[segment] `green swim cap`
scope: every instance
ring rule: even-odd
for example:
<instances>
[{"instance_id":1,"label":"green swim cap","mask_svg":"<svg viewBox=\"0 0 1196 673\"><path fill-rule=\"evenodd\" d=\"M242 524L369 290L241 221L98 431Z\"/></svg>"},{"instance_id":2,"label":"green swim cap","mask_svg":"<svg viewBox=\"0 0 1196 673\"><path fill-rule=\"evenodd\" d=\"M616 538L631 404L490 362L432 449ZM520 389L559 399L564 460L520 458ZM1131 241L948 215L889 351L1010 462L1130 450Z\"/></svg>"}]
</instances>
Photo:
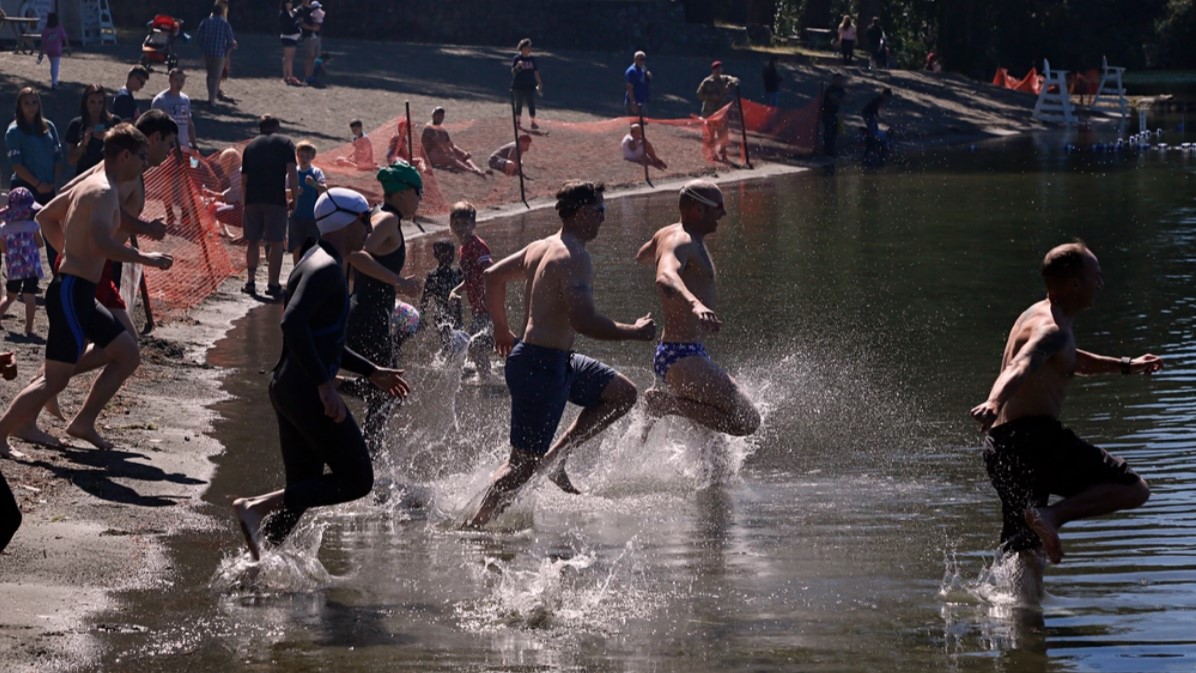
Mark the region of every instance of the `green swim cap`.
<instances>
[{"instance_id":1,"label":"green swim cap","mask_svg":"<svg viewBox=\"0 0 1196 673\"><path fill-rule=\"evenodd\" d=\"M397 159L390 165L377 170L376 178L387 195L413 188L422 192L423 181L417 169L403 159Z\"/></svg>"}]
</instances>

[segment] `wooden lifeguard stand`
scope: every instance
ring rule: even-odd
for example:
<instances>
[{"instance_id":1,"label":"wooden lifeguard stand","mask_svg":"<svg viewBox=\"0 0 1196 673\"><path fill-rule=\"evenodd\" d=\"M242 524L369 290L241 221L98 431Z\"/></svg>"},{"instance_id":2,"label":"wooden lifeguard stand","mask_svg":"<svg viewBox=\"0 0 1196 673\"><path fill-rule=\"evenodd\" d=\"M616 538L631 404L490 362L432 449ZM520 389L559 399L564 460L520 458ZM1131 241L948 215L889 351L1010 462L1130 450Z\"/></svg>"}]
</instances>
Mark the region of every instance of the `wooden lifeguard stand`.
<instances>
[{"instance_id":1,"label":"wooden lifeguard stand","mask_svg":"<svg viewBox=\"0 0 1196 673\"><path fill-rule=\"evenodd\" d=\"M1099 87L1091 104L1091 109L1113 112L1124 118L1128 115L1128 105L1125 95L1125 90L1122 83L1122 76L1126 68L1122 67L1109 67L1106 56L1102 56L1102 74Z\"/></svg>"},{"instance_id":2,"label":"wooden lifeguard stand","mask_svg":"<svg viewBox=\"0 0 1196 673\"><path fill-rule=\"evenodd\" d=\"M1033 118L1040 121L1061 123L1069 126L1077 123L1067 84L1065 70L1052 70L1048 60L1044 59L1044 80L1033 111Z\"/></svg>"}]
</instances>

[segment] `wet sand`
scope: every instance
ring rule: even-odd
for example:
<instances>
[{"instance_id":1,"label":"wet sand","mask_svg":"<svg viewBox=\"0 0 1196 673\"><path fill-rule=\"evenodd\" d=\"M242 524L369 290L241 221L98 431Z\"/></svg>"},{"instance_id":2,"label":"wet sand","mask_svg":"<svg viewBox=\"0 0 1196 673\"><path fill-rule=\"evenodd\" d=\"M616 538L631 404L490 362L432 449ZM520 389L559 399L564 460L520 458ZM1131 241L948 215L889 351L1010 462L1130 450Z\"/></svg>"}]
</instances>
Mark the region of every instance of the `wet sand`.
<instances>
[{"instance_id":1,"label":"wet sand","mask_svg":"<svg viewBox=\"0 0 1196 673\"><path fill-rule=\"evenodd\" d=\"M159 327L143 344L143 365L100 419L101 429L119 448L103 453L75 442L66 449L47 449L14 442L30 459L0 463L26 517L0 564L0 590L6 606L0 618L0 649L7 654L6 671L86 670L97 656L84 616L109 607L111 593L138 587L170 588L171 572L161 540L184 529L225 528L230 546L241 540L231 519L213 520L194 511L213 469L211 459L224 448L207 436L212 420L211 404L221 399L220 370L205 363L205 352L235 320L260 303L237 292L241 279L231 279L210 299L185 317ZM212 115L199 107L198 133L206 149L216 149L252 136L257 115L271 111L329 147L346 140L348 118L363 117L368 128L398 114L404 100L411 100L414 111L444 104L458 120L503 116L507 50L484 47L442 47L339 42L328 46L337 56L328 89L287 88L277 81L277 40L261 36L241 36L233 78L225 88L238 102ZM875 74L850 68L851 90L845 108L848 122L878 87L891 85L897 96L887 120L900 125L903 141L909 149L1028 130L1033 97L950 76L895 71ZM556 53L542 55L548 96L542 117L572 121L592 121L621 115L621 76L626 54ZM44 96L47 114L62 130L76 112L82 84L96 80L113 89L122 84L138 38L130 33L121 46L77 52L63 62L64 89ZM650 55L661 116L685 116L697 109L691 95L709 63L705 58ZM795 105L809 99L834 68L790 62L784 103ZM28 56L0 53L0 79L16 88L33 82L44 90L47 73ZM16 350L21 373L18 381L4 384L3 401L9 401L40 364L43 346L13 340L11 331L3 348ZM762 57L722 55L729 71L754 87ZM801 167L764 163L755 169L718 173L719 181L760 178ZM183 47L183 63L194 70L187 89L196 99L203 86L195 46ZM68 415L82 404L91 376L74 383L62 400ZM604 168L578 156L576 174L606 179ZM156 72L145 92L144 100L165 86L164 75ZM656 190L673 188L686 174L660 176ZM484 213L488 219L525 208L520 203ZM63 423L43 418L43 428L62 435ZM457 178L476 180L473 176L451 176L440 185L449 194ZM21 320L12 314L2 323L6 330L19 329ZM45 312L39 311L38 332L45 335ZM401 67L418 59L417 73ZM606 91L597 104L595 90ZM549 204L542 196L532 206Z\"/></svg>"}]
</instances>

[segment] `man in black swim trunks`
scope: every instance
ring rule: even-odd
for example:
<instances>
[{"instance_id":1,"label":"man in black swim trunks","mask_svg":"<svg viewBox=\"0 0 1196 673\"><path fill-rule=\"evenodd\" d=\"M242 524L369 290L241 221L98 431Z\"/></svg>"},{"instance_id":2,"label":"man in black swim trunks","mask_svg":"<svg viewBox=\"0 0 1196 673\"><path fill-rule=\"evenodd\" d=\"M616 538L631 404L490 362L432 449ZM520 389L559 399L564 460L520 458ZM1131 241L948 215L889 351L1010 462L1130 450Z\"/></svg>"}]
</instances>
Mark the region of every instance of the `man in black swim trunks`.
<instances>
[{"instance_id":1,"label":"man in black swim trunks","mask_svg":"<svg viewBox=\"0 0 1196 673\"><path fill-rule=\"evenodd\" d=\"M99 434L95 426L98 415L140 363L135 337L96 300L95 293L106 260L136 263L168 270L172 264L172 256L161 253L143 253L121 242L124 234L118 234L121 206L118 187L140 175L149 159L146 136L131 125L123 122L109 131L104 140L104 169L87 177L62 198L69 200L64 231L49 226L45 232L48 239L62 250L59 275L47 289L46 306L49 323L44 377L37 378L14 399L0 421L0 456L11 452L6 440L20 428L30 426L44 404L66 387L89 341L105 351L107 363L94 383L86 405L68 426L67 433L105 449L112 445Z\"/></svg>"},{"instance_id":2,"label":"man in black swim trunks","mask_svg":"<svg viewBox=\"0 0 1196 673\"><path fill-rule=\"evenodd\" d=\"M1003 524L1001 539L1004 552L1017 552L1034 575L1036 592L1041 597L1042 551L1052 563L1060 563L1063 553L1058 531L1067 522L1137 507L1149 499L1149 486L1120 459L1082 440L1058 422L1067 387L1074 374L1153 373L1164 367L1162 359L1152 354L1120 358L1097 355L1077 349L1072 327L1077 314L1090 307L1103 283L1099 261L1083 242L1075 242L1055 247L1045 257L1041 269L1049 295L1019 316L1007 340L1001 371L986 401L970 411L987 432L984 455L989 476L1002 502ZM1050 494L1062 495L1064 499L1047 506Z\"/></svg>"},{"instance_id":3,"label":"man in black swim trunks","mask_svg":"<svg viewBox=\"0 0 1196 673\"><path fill-rule=\"evenodd\" d=\"M593 265L585 244L597 237L605 212L603 184L570 180L557 193L556 208L563 224L558 233L534 242L484 271L486 304L494 324L495 351L507 358L505 377L512 398L509 459L495 474L479 506L466 522L466 527L481 527L507 507L539 468L549 470L550 479L566 492L577 493L564 472L564 461L569 451L602 431L632 408L638 395L635 386L628 378L601 362L571 351L577 333L596 339L649 341L655 338L655 325L649 313L632 324L618 323L598 313L593 302ZM507 284L524 280L527 320L522 341L511 331L506 314ZM572 426L553 443L553 437L568 401L584 408Z\"/></svg>"},{"instance_id":4,"label":"man in black swim trunks","mask_svg":"<svg viewBox=\"0 0 1196 673\"><path fill-rule=\"evenodd\" d=\"M314 209L321 242L309 241L288 280L285 306L282 320L283 350L269 386L270 399L277 418L287 487L264 495L233 500L233 508L253 560L260 560L260 535L275 545L282 542L308 508L333 505L362 498L372 490L374 477L370 456L361 432L337 390L337 372L342 366L395 397L405 396L409 390L399 371L372 363L345 345L349 300L346 278L346 256L360 249L370 231L370 208L364 196L352 190L334 187L320 196Z\"/></svg>"}]
</instances>

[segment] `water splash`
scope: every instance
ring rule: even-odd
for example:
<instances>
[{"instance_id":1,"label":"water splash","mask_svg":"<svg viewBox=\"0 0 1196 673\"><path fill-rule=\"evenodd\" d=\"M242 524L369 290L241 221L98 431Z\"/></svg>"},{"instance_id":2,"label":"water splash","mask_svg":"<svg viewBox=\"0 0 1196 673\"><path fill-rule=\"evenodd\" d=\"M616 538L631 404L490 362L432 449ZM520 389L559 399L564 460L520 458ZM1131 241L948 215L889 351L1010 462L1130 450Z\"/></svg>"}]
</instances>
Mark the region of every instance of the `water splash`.
<instances>
[{"instance_id":1,"label":"water splash","mask_svg":"<svg viewBox=\"0 0 1196 673\"><path fill-rule=\"evenodd\" d=\"M263 546L261 559L254 563L243 549L222 558L209 582L209 587L218 593L264 595L313 592L331 586L335 579L324 567L317 556L328 522L324 521L304 520L282 544L276 547Z\"/></svg>"}]
</instances>

